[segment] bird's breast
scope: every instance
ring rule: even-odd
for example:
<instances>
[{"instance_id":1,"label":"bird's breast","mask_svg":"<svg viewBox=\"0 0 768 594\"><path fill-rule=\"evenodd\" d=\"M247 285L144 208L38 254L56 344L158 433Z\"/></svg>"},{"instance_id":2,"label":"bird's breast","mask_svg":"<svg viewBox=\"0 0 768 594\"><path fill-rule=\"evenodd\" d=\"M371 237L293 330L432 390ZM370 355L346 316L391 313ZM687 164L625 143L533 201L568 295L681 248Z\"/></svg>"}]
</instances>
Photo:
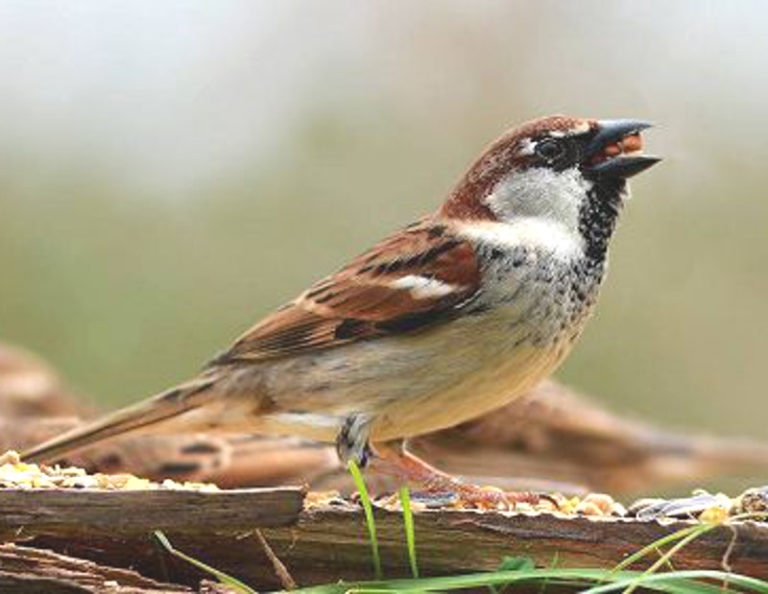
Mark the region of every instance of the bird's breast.
<instances>
[{"instance_id":1,"label":"bird's breast","mask_svg":"<svg viewBox=\"0 0 768 594\"><path fill-rule=\"evenodd\" d=\"M455 425L506 404L550 374L564 358L579 335L593 303L598 282L590 280L577 270L544 260L535 259L525 264L508 263L509 269L485 270L496 277L485 279L483 291L458 318L417 333L357 342L337 348L271 364L261 375L264 392L280 411L273 421L276 432L290 425L288 432L318 439L331 440L347 415L363 413L375 418L371 427L373 439L380 441L412 436Z\"/></svg>"},{"instance_id":2,"label":"bird's breast","mask_svg":"<svg viewBox=\"0 0 768 594\"><path fill-rule=\"evenodd\" d=\"M521 286L510 285L507 289L509 298L488 308L476 303L477 311L468 315L442 337L436 332L432 340L444 342L433 350L444 354L435 358L436 366L415 372L410 379L416 384L428 385L432 378L442 378L440 384L406 398L396 398L386 403L379 421L374 426L374 437L381 440L412 436L450 426L481 415L506 404L535 385L553 372L566 356L581 333L593 304L596 287L580 278L550 270L537 272Z\"/></svg>"}]
</instances>

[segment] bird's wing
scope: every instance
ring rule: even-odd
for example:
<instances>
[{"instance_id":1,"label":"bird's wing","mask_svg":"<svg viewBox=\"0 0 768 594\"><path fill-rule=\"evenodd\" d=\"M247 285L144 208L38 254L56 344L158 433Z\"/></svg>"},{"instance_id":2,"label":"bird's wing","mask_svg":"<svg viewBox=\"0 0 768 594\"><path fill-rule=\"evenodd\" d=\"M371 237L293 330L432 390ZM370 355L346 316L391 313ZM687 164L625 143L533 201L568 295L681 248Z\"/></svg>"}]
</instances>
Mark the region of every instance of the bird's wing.
<instances>
[{"instance_id":1,"label":"bird's wing","mask_svg":"<svg viewBox=\"0 0 768 594\"><path fill-rule=\"evenodd\" d=\"M336 273L317 282L297 299L267 317L240 337L231 348L213 361L211 365L224 365L239 361L257 361L334 347L357 340L416 331L448 319L477 293L480 280L480 269L473 245L452 233L448 224L425 218L384 240Z\"/></svg>"}]
</instances>

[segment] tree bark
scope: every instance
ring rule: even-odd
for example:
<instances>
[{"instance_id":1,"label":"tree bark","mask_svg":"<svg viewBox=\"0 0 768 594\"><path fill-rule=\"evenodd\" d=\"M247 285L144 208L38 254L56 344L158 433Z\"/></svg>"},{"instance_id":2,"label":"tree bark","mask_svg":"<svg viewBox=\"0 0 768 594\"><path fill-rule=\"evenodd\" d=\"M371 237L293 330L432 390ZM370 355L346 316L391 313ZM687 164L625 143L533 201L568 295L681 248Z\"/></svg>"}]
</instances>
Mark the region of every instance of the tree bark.
<instances>
[{"instance_id":1,"label":"tree bark","mask_svg":"<svg viewBox=\"0 0 768 594\"><path fill-rule=\"evenodd\" d=\"M93 562L66 556L54 552L9 544L0 545L0 592L8 593L17 592L47 594L118 593L124 594L175 594L192 591L188 588L177 584L163 583L144 577L134 571L100 565Z\"/></svg>"},{"instance_id":2,"label":"tree bark","mask_svg":"<svg viewBox=\"0 0 768 594\"><path fill-rule=\"evenodd\" d=\"M244 581L259 590L280 589L281 584L254 531L260 528L268 544L300 586L372 578L370 547L363 515L356 505L341 502L302 510L303 491L295 488L224 492L150 491L103 492L89 491L0 491L0 533L6 539L71 555L113 567L131 567L148 578L196 587L203 573L160 548L150 536L154 530L162 529L176 548ZM415 512L416 541L419 566L423 575L444 575L496 569L504 556L531 556L540 566L549 566L555 558L559 567L612 567L627 556L659 538L691 524L679 521L641 521L629 519L447 510L428 510ZM699 538L674 556L676 569L721 568L727 550L730 567L741 573L764 578L768 573L768 524L742 522L717 528ZM410 574L401 514L377 508L375 515L385 577L405 577Z\"/></svg>"}]
</instances>

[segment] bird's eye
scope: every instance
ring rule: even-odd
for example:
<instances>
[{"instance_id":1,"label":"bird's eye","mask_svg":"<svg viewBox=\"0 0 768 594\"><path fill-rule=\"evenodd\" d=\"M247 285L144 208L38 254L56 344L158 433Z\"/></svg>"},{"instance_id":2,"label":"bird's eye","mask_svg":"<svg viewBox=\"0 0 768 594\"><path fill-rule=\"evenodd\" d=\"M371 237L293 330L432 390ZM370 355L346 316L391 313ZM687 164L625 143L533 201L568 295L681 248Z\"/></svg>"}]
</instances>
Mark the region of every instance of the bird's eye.
<instances>
[{"instance_id":1,"label":"bird's eye","mask_svg":"<svg viewBox=\"0 0 768 594\"><path fill-rule=\"evenodd\" d=\"M537 143L535 150L536 154L549 163L555 162L567 154L567 147L560 141L553 139L546 139Z\"/></svg>"}]
</instances>

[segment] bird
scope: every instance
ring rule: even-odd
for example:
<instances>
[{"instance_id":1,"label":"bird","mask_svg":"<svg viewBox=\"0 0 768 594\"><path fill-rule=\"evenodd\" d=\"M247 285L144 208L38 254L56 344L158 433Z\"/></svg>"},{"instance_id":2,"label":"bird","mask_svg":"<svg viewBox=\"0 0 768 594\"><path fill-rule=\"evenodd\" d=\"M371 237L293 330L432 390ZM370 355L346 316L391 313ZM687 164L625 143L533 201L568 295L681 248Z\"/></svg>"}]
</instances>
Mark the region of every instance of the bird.
<instances>
[{"instance_id":1,"label":"bird","mask_svg":"<svg viewBox=\"0 0 768 594\"><path fill-rule=\"evenodd\" d=\"M129 435L183 431L228 432L292 436L334 444L340 460L378 469L435 490L453 490L471 502L485 498L487 490L458 480L408 452L407 439L474 419L514 400L552 373L571 350L591 314L606 273L609 244L629 192L628 179L661 161L644 153L641 132L652 124L636 119L605 120L554 115L533 120L506 131L479 155L436 211L390 235L250 328L188 381L33 447L22 455L27 462L46 462L101 441Z\"/></svg>"}]
</instances>

